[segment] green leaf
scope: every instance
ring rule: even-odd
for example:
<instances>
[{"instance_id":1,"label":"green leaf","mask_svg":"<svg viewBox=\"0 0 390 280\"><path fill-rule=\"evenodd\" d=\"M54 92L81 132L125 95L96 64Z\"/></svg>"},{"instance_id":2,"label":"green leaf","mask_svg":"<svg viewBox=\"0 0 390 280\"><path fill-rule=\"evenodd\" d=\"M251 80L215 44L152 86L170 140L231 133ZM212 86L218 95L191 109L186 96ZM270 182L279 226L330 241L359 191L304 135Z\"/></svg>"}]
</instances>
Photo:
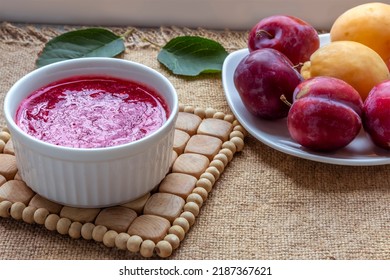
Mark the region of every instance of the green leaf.
<instances>
[{"instance_id":1,"label":"green leaf","mask_svg":"<svg viewBox=\"0 0 390 280\"><path fill-rule=\"evenodd\" d=\"M36 66L39 67L60 61L77 58L88 57L114 57L125 50L124 42L122 38L108 30L100 28L89 28L87 29L83 29L67 32L60 35L47 42L44 48L40 54L36 62Z\"/></svg>"},{"instance_id":2,"label":"green leaf","mask_svg":"<svg viewBox=\"0 0 390 280\"><path fill-rule=\"evenodd\" d=\"M175 74L187 76L197 76L202 73L218 73L222 71L222 67L224 60L228 54L221 44L213 40L197 36L179 36L169 41L159 52L157 59Z\"/></svg>"}]
</instances>

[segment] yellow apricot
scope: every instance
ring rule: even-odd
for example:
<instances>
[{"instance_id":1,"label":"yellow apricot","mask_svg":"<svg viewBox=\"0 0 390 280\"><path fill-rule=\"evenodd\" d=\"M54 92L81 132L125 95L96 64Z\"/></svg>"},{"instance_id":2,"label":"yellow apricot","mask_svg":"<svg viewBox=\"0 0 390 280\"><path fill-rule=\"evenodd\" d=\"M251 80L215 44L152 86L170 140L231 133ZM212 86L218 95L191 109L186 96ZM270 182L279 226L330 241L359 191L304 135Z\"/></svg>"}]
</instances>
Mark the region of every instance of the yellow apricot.
<instances>
[{"instance_id":1,"label":"yellow apricot","mask_svg":"<svg viewBox=\"0 0 390 280\"><path fill-rule=\"evenodd\" d=\"M330 33L331 41L342 41L347 40L359 42L371 48L378 53L390 68L390 5L383 3L373 2L356 6L346 11L338 17L332 25Z\"/></svg>"},{"instance_id":2,"label":"yellow apricot","mask_svg":"<svg viewBox=\"0 0 390 280\"><path fill-rule=\"evenodd\" d=\"M336 41L322 47L312 54L309 61L305 62L301 69L302 76L306 79L318 76L330 76L343 80L356 89L364 101L370 90L376 85L385 80L390 78L389 70L381 57L374 51L370 48L360 43L352 41Z\"/></svg>"}]
</instances>

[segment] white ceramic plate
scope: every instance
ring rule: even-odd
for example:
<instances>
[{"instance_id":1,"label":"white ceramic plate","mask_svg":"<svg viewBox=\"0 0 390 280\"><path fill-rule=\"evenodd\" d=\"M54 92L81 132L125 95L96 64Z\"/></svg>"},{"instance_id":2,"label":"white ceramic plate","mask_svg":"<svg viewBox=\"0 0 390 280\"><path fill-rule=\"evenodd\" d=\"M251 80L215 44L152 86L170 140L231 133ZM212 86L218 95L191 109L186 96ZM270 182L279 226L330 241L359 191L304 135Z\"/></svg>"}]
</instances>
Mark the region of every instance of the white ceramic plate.
<instances>
[{"instance_id":1,"label":"white ceramic plate","mask_svg":"<svg viewBox=\"0 0 390 280\"><path fill-rule=\"evenodd\" d=\"M291 155L310 160L332 164L357 166L390 164L390 152L375 146L371 141L363 129L357 137L346 147L335 152L329 153L324 153L314 152L307 149L296 143L290 136L287 127L286 118L274 121L262 120L251 115L244 106L234 85L233 76L235 70L238 64L244 56L248 54L248 49L242 49L229 54L223 65L222 78L226 99L233 113L239 121L250 134L263 143L277 150ZM329 34L320 35L321 46L330 42Z\"/></svg>"}]
</instances>

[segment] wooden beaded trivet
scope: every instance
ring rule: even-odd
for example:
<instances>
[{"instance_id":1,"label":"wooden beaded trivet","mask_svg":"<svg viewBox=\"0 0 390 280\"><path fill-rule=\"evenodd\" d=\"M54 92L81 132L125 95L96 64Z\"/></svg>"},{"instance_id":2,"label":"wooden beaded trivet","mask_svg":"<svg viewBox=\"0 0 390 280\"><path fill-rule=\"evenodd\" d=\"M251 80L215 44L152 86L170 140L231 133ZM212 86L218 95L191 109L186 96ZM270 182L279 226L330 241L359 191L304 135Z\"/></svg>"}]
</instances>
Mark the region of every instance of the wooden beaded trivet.
<instances>
[{"instance_id":1,"label":"wooden beaded trivet","mask_svg":"<svg viewBox=\"0 0 390 280\"><path fill-rule=\"evenodd\" d=\"M108 247L115 247L135 253L147 258L151 257L155 254L163 258L169 257L175 249L177 249L197 217L214 184L235 154L243 149L246 132L233 115L217 112L213 109L203 109L180 105L179 114L175 128L175 134L170 171L157 188L143 197L125 204L101 209L78 208L61 205L48 200L33 192L22 180L18 172L10 131L5 127L0 130L0 216L4 218L11 217L16 220L21 220L30 224L34 223L44 225L48 230L57 232L75 239L82 238L102 243Z\"/></svg>"}]
</instances>

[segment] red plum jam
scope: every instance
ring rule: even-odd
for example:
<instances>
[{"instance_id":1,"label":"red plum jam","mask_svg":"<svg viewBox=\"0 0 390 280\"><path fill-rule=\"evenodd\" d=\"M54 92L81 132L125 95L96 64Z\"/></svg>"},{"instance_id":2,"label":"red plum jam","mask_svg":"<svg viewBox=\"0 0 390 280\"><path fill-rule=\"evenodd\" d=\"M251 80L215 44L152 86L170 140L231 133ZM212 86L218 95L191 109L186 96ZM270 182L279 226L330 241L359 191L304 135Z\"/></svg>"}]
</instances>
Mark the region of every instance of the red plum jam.
<instances>
[{"instance_id":1,"label":"red plum jam","mask_svg":"<svg viewBox=\"0 0 390 280\"><path fill-rule=\"evenodd\" d=\"M77 76L55 82L39 89L23 100L17 111L16 122L21 129L30 135L41 140L55 145L78 148L100 148L120 145L138 140L155 131L162 126L169 116L168 106L162 97L154 90L143 84L133 81L103 76Z\"/></svg>"}]
</instances>

